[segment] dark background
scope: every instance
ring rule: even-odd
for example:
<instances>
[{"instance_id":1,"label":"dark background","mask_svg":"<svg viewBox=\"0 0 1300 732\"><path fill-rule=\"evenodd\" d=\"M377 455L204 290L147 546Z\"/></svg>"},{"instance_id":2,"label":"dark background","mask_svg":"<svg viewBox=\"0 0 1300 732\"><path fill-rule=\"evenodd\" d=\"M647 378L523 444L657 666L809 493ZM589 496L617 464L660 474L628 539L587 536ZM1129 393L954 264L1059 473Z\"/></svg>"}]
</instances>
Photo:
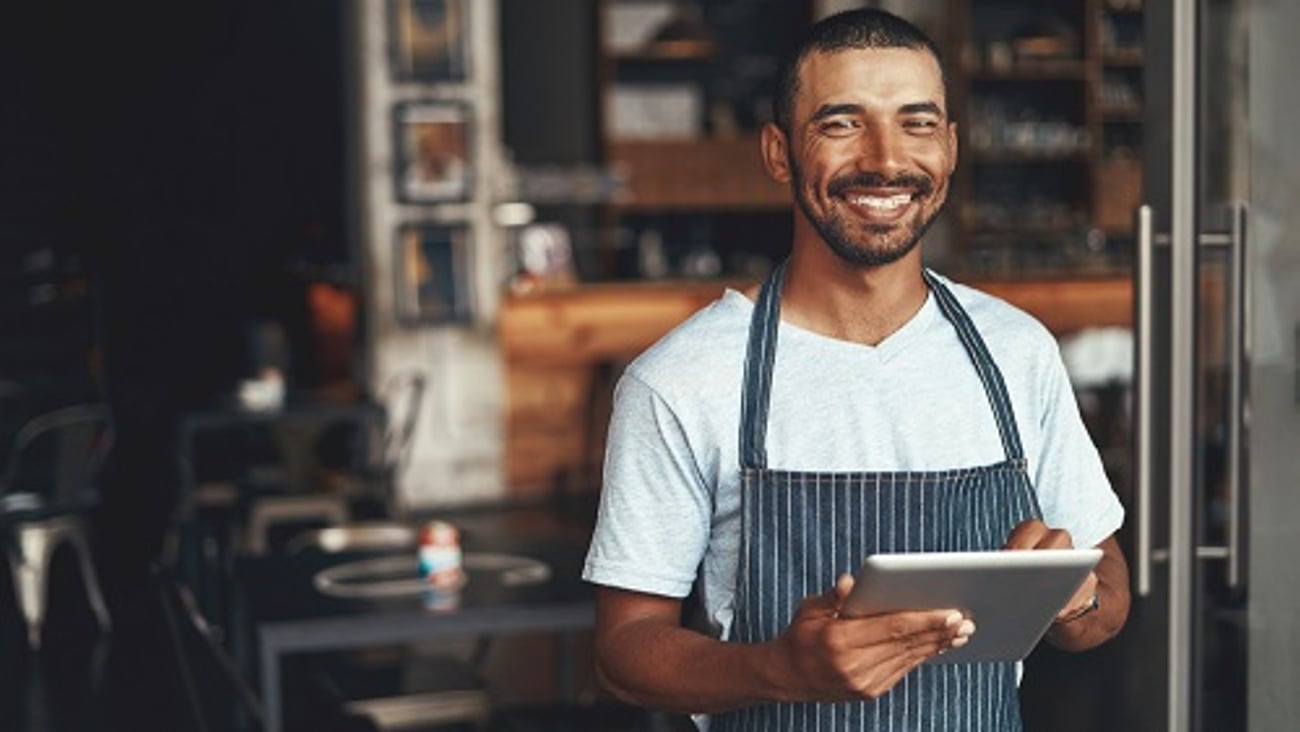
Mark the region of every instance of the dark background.
<instances>
[{"instance_id":1,"label":"dark background","mask_svg":"<svg viewBox=\"0 0 1300 732\"><path fill-rule=\"evenodd\" d=\"M352 263L344 234L344 132L340 3L321 0L68 3L9 3L0 17L0 290L0 380L19 386L2 406L5 445L23 419L50 407L103 396L111 402L118 433L105 484L99 559L107 584L142 570L157 553L176 489L171 445L180 411L217 400L254 369L251 324L268 319L283 324L292 351L305 348L307 311L303 288L310 279L329 276L349 284ZM311 359L291 360L290 384L311 385Z\"/></svg>"}]
</instances>

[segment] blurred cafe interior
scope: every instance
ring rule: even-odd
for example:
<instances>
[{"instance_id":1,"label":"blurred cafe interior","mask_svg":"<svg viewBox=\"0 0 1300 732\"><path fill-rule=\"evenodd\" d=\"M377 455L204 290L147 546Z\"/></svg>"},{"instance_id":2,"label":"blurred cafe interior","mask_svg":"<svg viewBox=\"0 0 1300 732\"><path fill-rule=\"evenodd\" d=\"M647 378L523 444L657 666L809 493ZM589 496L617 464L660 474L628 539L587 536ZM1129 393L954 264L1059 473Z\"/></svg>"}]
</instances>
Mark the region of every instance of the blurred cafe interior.
<instances>
[{"instance_id":1,"label":"blurred cafe interior","mask_svg":"<svg viewBox=\"0 0 1300 732\"><path fill-rule=\"evenodd\" d=\"M212 0L196 3L16 3L0 14L0 303L0 531L7 557L0 592L0 730L693 730L687 717L623 706L600 687L592 667L593 590L577 578L595 514L612 393L623 366L723 290L751 285L786 255L793 232L789 191L766 177L757 150L777 63L815 19L870 4L908 17L939 43L961 152L948 205L923 242L926 265L1028 310L1056 335L1086 424L1127 513L1120 537L1133 574L1134 612L1114 643L1074 656L1042 646L1028 658L1020 698L1029 730L1284 730L1300 726L1300 621L1293 556L1300 547L1300 288L1295 137L1298 4L1275 0ZM419 574L450 550L464 569L442 587Z\"/></svg>"}]
</instances>

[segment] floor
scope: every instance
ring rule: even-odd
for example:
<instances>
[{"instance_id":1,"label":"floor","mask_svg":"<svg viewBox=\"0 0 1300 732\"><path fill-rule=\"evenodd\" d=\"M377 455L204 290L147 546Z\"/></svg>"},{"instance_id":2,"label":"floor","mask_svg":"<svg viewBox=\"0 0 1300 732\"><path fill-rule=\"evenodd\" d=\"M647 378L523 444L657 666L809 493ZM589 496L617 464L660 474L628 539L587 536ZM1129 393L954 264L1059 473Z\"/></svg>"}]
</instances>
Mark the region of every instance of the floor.
<instances>
[{"instance_id":1,"label":"floor","mask_svg":"<svg viewBox=\"0 0 1300 732\"><path fill-rule=\"evenodd\" d=\"M69 554L56 554L49 612L39 652L30 651L9 581L0 581L0 731L34 732L180 732L216 730L257 729L240 703L240 690L196 630L176 608L174 586L145 571L106 588L113 620L112 633L100 633L81 589L79 573ZM616 732L669 732L680 728L680 722L616 706L590 693L582 693L583 707L564 707L536 702L552 689L554 679L537 679L529 689L529 668L554 668L550 661L535 662L550 647L545 638L521 638L493 645L498 665L513 666L515 672L500 680L512 703L520 704L510 715L493 721L490 732L549 732L589 730ZM571 530L525 512L462 517L457 523L467 531L553 532ZM312 719L311 732L374 729L355 720L333 719L327 723Z\"/></svg>"},{"instance_id":2,"label":"floor","mask_svg":"<svg viewBox=\"0 0 1300 732\"><path fill-rule=\"evenodd\" d=\"M119 590L114 598L114 628L110 636L99 635L88 606L80 596L70 563L56 565L50 615L39 654L29 651L25 631L14 607L11 585L0 588L0 677L8 680L0 686L0 729L34 732L86 732L199 729L187 700L183 675L157 588L144 577L133 587Z\"/></svg>"}]
</instances>

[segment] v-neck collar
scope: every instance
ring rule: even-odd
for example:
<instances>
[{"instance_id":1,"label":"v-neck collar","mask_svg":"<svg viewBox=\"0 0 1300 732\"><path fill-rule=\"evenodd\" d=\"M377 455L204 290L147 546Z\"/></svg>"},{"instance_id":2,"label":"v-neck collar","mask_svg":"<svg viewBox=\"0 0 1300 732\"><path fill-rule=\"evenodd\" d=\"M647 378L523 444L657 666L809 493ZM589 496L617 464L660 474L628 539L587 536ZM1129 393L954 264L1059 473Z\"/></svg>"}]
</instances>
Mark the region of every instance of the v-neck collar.
<instances>
[{"instance_id":1,"label":"v-neck collar","mask_svg":"<svg viewBox=\"0 0 1300 732\"><path fill-rule=\"evenodd\" d=\"M874 346L828 336L791 323L783 319L780 323L781 338L789 338L788 342L809 344L847 355L867 354L881 363L887 363L895 358L925 333L941 315L932 290L927 288L926 297L921 307L900 327ZM738 290L727 289L723 297L744 308L744 314L748 316L756 304Z\"/></svg>"}]
</instances>

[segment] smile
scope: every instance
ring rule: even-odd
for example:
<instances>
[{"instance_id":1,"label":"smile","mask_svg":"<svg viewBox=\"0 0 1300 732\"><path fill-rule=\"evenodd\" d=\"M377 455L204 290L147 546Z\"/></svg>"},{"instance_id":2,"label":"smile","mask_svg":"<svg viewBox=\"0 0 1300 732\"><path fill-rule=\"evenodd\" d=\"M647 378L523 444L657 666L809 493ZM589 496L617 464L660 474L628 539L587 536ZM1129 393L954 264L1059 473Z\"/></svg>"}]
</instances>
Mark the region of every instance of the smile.
<instances>
[{"instance_id":1,"label":"smile","mask_svg":"<svg viewBox=\"0 0 1300 732\"><path fill-rule=\"evenodd\" d=\"M894 211L908 204L912 199L912 194L897 194L889 196L854 195L846 197L847 201L855 206L861 206L872 210L884 212Z\"/></svg>"}]
</instances>

